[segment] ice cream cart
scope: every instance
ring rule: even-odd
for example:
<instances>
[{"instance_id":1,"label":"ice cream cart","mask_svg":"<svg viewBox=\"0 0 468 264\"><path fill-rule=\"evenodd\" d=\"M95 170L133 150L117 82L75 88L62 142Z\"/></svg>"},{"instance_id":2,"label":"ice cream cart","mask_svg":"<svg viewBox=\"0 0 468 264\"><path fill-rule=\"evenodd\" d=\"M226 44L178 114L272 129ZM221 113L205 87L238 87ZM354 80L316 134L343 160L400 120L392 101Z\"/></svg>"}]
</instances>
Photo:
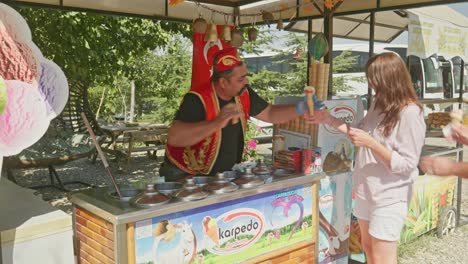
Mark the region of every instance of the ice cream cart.
<instances>
[{"instance_id":1,"label":"ice cream cart","mask_svg":"<svg viewBox=\"0 0 468 264\"><path fill-rule=\"evenodd\" d=\"M129 202L114 198L106 188L91 189L72 195L74 231L79 263L97 262L111 263L256 263L271 260L282 262L289 260L299 263L313 263L317 262L318 216L318 186L321 174L306 175L293 175L274 177L273 182L252 188L240 189L232 193L212 194L204 199L196 201L167 201L163 204L147 208L140 208Z\"/></svg>"}]
</instances>

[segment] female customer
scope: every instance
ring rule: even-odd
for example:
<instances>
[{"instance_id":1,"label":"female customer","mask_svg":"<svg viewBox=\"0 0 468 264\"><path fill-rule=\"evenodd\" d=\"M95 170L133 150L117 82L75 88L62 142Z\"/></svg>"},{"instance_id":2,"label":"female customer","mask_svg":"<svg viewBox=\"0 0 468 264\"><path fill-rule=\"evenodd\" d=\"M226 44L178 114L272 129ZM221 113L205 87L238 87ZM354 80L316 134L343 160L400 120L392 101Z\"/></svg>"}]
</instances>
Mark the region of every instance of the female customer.
<instances>
[{"instance_id":1,"label":"female customer","mask_svg":"<svg viewBox=\"0 0 468 264\"><path fill-rule=\"evenodd\" d=\"M417 166L423 145L426 127L423 117L423 112L412 85L410 76L403 60L396 53L382 53L369 59L366 65L366 74L369 85L373 90L375 94L373 102L366 116L360 123L357 128L351 128L341 120L333 117L325 110L317 111L313 117L307 117L311 123L323 123L345 133L359 150L356 156L353 177L353 186L355 193L355 204L354 213L360 225L362 240L361 242L369 263L397 263L397 243L406 218L408 207L412 194L412 188L414 179L418 174Z\"/></svg>"}]
</instances>

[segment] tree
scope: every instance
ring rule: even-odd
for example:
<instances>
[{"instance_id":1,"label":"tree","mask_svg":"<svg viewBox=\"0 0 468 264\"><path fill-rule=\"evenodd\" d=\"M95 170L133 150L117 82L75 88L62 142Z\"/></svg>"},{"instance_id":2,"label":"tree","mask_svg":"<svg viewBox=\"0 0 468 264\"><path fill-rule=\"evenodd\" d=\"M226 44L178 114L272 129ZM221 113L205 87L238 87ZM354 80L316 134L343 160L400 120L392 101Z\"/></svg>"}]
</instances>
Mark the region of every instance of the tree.
<instances>
[{"instance_id":1,"label":"tree","mask_svg":"<svg viewBox=\"0 0 468 264\"><path fill-rule=\"evenodd\" d=\"M133 78L136 87L135 96L136 113L138 120L145 120L155 122L167 122L171 121L176 111L185 92L190 88L191 78L191 44L189 40L181 35L175 35L168 42L166 47L157 49L156 51L149 52L137 59L129 66L133 69ZM90 101L93 109L97 109L100 97L105 89L107 90L106 101L102 107L103 117L112 118L115 113L124 113L124 103L127 105L130 100L129 88L130 84L129 78L120 76L113 85L113 87L103 86L97 86L90 89Z\"/></svg>"},{"instance_id":2,"label":"tree","mask_svg":"<svg viewBox=\"0 0 468 264\"><path fill-rule=\"evenodd\" d=\"M44 56L52 60L62 68L69 79L84 79L92 84L101 84L112 85L116 76L122 75L132 78L135 69L131 67L136 59L158 47L165 46L175 33L180 33L189 37L190 30L187 24L165 22L146 19L77 12L70 12L48 9L21 8L17 9L26 20L32 32L33 40L41 50Z\"/></svg>"}]
</instances>

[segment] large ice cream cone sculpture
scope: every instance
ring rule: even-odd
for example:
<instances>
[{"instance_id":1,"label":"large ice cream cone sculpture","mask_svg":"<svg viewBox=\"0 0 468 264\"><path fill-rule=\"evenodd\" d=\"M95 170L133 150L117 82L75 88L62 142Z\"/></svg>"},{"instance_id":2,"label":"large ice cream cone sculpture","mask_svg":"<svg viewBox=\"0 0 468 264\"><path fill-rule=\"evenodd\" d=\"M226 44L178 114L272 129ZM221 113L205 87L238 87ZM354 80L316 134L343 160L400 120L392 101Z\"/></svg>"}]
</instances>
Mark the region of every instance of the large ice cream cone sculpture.
<instances>
[{"instance_id":1,"label":"large ice cream cone sculpture","mask_svg":"<svg viewBox=\"0 0 468 264\"><path fill-rule=\"evenodd\" d=\"M215 244L215 245L219 247L219 239L218 228L216 220L208 216L205 216L203 220L203 224L204 232Z\"/></svg>"}]
</instances>

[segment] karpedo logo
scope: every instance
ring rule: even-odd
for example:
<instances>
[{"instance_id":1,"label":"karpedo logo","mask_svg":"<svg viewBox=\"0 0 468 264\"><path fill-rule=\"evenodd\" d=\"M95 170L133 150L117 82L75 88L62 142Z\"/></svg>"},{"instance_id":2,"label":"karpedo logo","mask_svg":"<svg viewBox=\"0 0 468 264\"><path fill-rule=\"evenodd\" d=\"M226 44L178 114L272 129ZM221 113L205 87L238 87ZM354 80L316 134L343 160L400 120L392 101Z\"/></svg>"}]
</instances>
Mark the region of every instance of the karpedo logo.
<instances>
[{"instance_id":1,"label":"karpedo logo","mask_svg":"<svg viewBox=\"0 0 468 264\"><path fill-rule=\"evenodd\" d=\"M202 223L205 239L205 246L207 250L216 255L227 255L239 252L253 245L263 234L265 220L263 214L254 209L248 208L242 208L227 212L215 219L214 219L209 216L205 216Z\"/></svg>"},{"instance_id":2,"label":"karpedo logo","mask_svg":"<svg viewBox=\"0 0 468 264\"><path fill-rule=\"evenodd\" d=\"M346 106L336 106L330 109L330 114L335 117L349 124L353 123L355 119L356 114L354 110L350 107ZM330 133L335 134L339 134L340 132L333 128L329 126L325 125L325 129Z\"/></svg>"},{"instance_id":3,"label":"karpedo logo","mask_svg":"<svg viewBox=\"0 0 468 264\"><path fill-rule=\"evenodd\" d=\"M332 195L328 194L324 195L319 198L319 203L322 208L327 208L332 206L333 202L334 199Z\"/></svg>"}]
</instances>

